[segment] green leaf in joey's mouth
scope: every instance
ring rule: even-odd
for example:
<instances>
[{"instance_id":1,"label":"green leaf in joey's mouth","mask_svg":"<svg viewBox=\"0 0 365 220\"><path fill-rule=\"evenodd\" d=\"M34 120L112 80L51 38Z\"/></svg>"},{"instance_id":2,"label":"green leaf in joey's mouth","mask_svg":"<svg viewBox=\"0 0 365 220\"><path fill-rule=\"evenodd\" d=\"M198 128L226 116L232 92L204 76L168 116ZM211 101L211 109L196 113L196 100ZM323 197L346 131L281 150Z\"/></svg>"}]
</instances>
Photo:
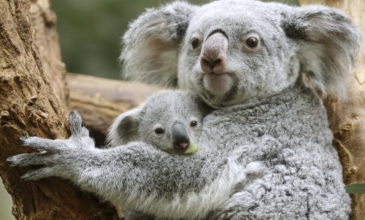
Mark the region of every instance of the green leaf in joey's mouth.
<instances>
[{"instance_id":1,"label":"green leaf in joey's mouth","mask_svg":"<svg viewBox=\"0 0 365 220\"><path fill-rule=\"evenodd\" d=\"M198 150L198 145L197 144L193 144L190 146L189 147L185 152L184 154L192 154L197 152Z\"/></svg>"}]
</instances>

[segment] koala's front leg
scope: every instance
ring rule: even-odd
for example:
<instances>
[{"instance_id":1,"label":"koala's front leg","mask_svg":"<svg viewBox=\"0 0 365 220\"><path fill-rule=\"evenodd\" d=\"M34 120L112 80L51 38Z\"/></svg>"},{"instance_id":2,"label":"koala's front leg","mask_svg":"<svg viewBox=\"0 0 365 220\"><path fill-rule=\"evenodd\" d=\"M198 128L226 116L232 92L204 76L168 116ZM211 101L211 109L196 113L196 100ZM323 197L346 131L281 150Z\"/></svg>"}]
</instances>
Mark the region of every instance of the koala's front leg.
<instances>
[{"instance_id":1,"label":"koala's front leg","mask_svg":"<svg viewBox=\"0 0 365 220\"><path fill-rule=\"evenodd\" d=\"M169 202L164 193L157 194L163 192L165 181L155 183L156 178L169 162L160 165L156 160L164 161L171 156L149 145L142 142L134 142L129 145L106 149L101 149L95 148L93 140L89 137L88 130L81 126L81 118L76 112L70 114L71 136L68 140L50 140L37 137L23 138L24 144L38 150L43 152L27 154L21 154L10 157L6 160L13 166L25 166L36 165L42 167L28 172L21 177L28 180L36 180L53 176L64 178L70 180L82 189L96 194L118 205L125 207L129 206L133 209L137 208L146 213L155 214L150 210L165 209L163 205ZM163 204L156 207L157 199L163 200L159 204ZM175 194L179 194L178 189Z\"/></svg>"},{"instance_id":2,"label":"koala's front leg","mask_svg":"<svg viewBox=\"0 0 365 220\"><path fill-rule=\"evenodd\" d=\"M80 115L76 112L70 112L71 137L66 140L59 139L55 140L45 139L37 137L21 138L24 144L24 145L32 147L34 149L42 150L43 152L27 154L21 154L10 157L6 160L14 166L20 166L39 165L43 168L32 170L23 175L22 178L30 180L36 180L52 176L55 176L70 179L75 182L80 170L84 169L88 166L87 161L87 156L92 155L91 151L95 148L94 141L89 137L89 133L87 129L81 126L82 123Z\"/></svg>"},{"instance_id":3,"label":"koala's front leg","mask_svg":"<svg viewBox=\"0 0 365 220\"><path fill-rule=\"evenodd\" d=\"M33 137L24 139L24 143L32 148L44 150L44 152L29 154L16 155L7 159L15 166L41 165L41 168L30 171L22 177L26 179L35 180L52 176L65 178L70 180L82 189L96 194L120 206L131 209L135 209L147 214L153 215L160 219L172 218L195 219L203 215L219 203L219 199L228 195L229 186L223 191L216 190L222 185L222 181L229 183L225 178L227 175L233 178L237 175L230 175L231 171L230 166L225 166L225 160L218 160L214 157L206 157L198 154L187 157L176 155L171 155L143 142L132 142L124 146L105 149L95 148L86 128L81 128L81 118L76 114L71 114L70 119L72 135L68 140L52 140ZM225 168L222 175L218 175L218 168L220 164ZM205 200L207 204L200 206L201 202ZM205 167L203 173L201 167Z\"/></svg>"},{"instance_id":4,"label":"koala's front leg","mask_svg":"<svg viewBox=\"0 0 365 220\"><path fill-rule=\"evenodd\" d=\"M94 193L108 200L113 201L113 196L118 194L116 187L105 187L108 186L116 186L123 175L125 170L123 164L119 163L120 176L114 172L115 166L110 164L111 160L116 160L113 156L118 157L118 153L108 157L109 151L96 148L93 139L89 137L89 131L84 127L82 127L82 121L80 115L76 112L71 112L70 117L70 121L71 135L69 139L61 139L53 140L36 137L22 138L23 144L43 152L27 154L21 154L10 157L6 160L13 166L27 166L36 165L42 167L29 171L22 176L23 179L30 180L36 180L53 176L64 178L70 180L84 190Z\"/></svg>"}]
</instances>

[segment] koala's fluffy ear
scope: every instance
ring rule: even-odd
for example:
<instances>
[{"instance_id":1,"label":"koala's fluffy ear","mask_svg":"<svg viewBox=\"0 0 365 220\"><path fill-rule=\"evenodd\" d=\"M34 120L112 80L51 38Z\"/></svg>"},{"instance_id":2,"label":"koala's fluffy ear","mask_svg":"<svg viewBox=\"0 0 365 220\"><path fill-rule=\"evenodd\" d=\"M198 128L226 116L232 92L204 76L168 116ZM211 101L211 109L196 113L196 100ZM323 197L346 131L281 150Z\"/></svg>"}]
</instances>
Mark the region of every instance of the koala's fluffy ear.
<instances>
[{"instance_id":1,"label":"koala's fluffy ear","mask_svg":"<svg viewBox=\"0 0 365 220\"><path fill-rule=\"evenodd\" d=\"M136 108L121 114L115 119L109 131L108 138L107 138L110 146L116 146L126 144L129 142L137 140L139 137L139 133L138 131L139 127L139 123L141 115L141 108Z\"/></svg>"},{"instance_id":2,"label":"koala's fluffy ear","mask_svg":"<svg viewBox=\"0 0 365 220\"><path fill-rule=\"evenodd\" d=\"M123 48L120 58L123 64L123 69L122 78L130 80L135 80L143 82L150 83L166 87L177 87L177 66L179 49L179 45L184 36L189 23L190 16L196 7L184 2L174 2L174 3L155 9L149 9L134 21L130 25L128 30L123 37Z\"/></svg>"},{"instance_id":3,"label":"koala's fluffy ear","mask_svg":"<svg viewBox=\"0 0 365 220\"><path fill-rule=\"evenodd\" d=\"M298 41L299 45L298 57L301 63L301 68L302 72L306 73L312 84L318 89L326 93L335 93L339 95L345 95L345 85L349 76L349 72L358 52L361 38L359 33L350 18L340 11L323 6L314 5L312 6L306 6L295 8L284 17L282 24L283 29L288 37Z\"/></svg>"}]
</instances>

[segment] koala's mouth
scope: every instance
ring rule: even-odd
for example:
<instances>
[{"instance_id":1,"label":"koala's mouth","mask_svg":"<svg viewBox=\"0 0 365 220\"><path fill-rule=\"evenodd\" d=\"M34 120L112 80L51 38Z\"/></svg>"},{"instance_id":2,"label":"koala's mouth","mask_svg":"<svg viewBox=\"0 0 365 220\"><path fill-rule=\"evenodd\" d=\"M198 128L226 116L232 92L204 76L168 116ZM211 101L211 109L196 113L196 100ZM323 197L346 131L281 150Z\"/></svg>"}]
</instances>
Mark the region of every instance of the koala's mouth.
<instances>
[{"instance_id":1,"label":"koala's mouth","mask_svg":"<svg viewBox=\"0 0 365 220\"><path fill-rule=\"evenodd\" d=\"M203 86L211 93L218 96L223 96L229 92L232 88L234 85L234 81L232 75L233 74L227 73L216 74L214 73L205 73L203 76Z\"/></svg>"},{"instance_id":2,"label":"koala's mouth","mask_svg":"<svg viewBox=\"0 0 365 220\"><path fill-rule=\"evenodd\" d=\"M195 80L197 81L195 89L199 90L199 95L205 103L214 108L218 108L232 104L236 98L237 94L237 88L238 79L235 72L220 73L218 77L214 76L210 76L215 73L204 73L200 72L196 75L200 76ZM214 74L217 75L219 74Z\"/></svg>"}]
</instances>

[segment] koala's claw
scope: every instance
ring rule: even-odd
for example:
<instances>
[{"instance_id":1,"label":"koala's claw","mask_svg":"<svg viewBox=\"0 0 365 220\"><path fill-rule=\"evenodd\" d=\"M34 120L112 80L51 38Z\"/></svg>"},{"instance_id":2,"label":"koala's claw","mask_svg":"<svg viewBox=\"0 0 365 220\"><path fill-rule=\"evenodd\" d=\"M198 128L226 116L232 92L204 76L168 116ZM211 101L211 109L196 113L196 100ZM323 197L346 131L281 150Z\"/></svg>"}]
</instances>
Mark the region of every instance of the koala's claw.
<instances>
[{"instance_id":1,"label":"koala's claw","mask_svg":"<svg viewBox=\"0 0 365 220\"><path fill-rule=\"evenodd\" d=\"M18 139L21 140L23 142L28 138L26 136L22 136Z\"/></svg>"},{"instance_id":2,"label":"koala's claw","mask_svg":"<svg viewBox=\"0 0 365 220\"><path fill-rule=\"evenodd\" d=\"M7 158L6 161L9 162L11 167L13 167L17 166L16 162L14 161L18 161L16 159L16 157L20 155L15 155L17 156L12 156Z\"/></svg>"},{"instance_id":3,"label":"koala's claw","mask_svg":"<svg viewBox=\"0 0 365 220\"><path fill-rule=\"evenodd\" d=\"M53 176L53 168L47 167L43 168L42 168L34 170L29 171L20 177L23 179L26 180L37 180Z\"/></svg>"},{"instance_id":4,"label":"koala's claw","mask_svg":"<svg viewBox=\"0 0 365 220\"><path fill-rule=\"evenodd\" d=\"M11 163L10 166L15 167L13 166L18 166L22 167L32 165L48 165L52 164L52 160L50 160L50 155L49 155L45 152L41 152L43 153L37 153L27 154L29 153L20 154L7 158L6 161Z\"/></svg>"},{"instance_id":5,"label":"koala's claw","mask_svg":"<svg viewBox=\"0 0 365 220\"><path fill-rule=\"evenodd\" d=\"M56 153L61 151L67 147L66 142L65 144L64 140L56 140L46 139L37 137L33 136L35 137L23 138L20 139L23 141L24 146L28 146L34 149L44 150L48 152L51 152Z\"/></svg>"}]
</instances>

